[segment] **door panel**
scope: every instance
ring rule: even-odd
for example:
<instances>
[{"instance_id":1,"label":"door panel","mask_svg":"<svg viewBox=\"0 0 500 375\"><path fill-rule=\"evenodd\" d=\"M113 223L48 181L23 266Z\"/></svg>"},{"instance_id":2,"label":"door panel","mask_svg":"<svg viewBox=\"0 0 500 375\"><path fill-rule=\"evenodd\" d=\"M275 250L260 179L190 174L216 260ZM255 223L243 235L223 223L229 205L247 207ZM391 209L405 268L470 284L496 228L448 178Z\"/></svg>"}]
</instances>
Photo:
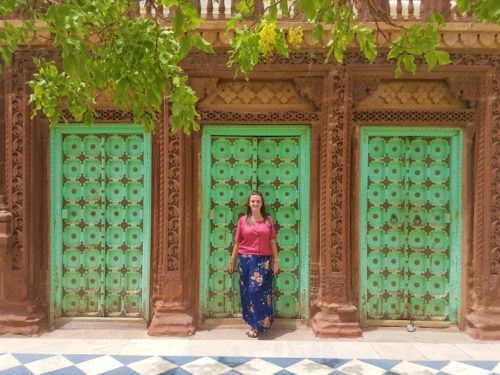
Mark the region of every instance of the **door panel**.
<instances>
[{"instance_id":1,"label":"door panel","mask_svg":"<svg viewBox=\"0 0 500 375\"><path fill-rule=\"evenodd\" d=\"M398 135L398 130L371 130L366 128L362 131L360 209L360 217L362 308L363 318L367 320L395 320L406 319L452 321L456 319L459 271L456 262L452 262L452 257L460 257L460 238L453 238L453 233L458 234L460 223L460 159L461 137L455 132L441 130L441 134L422 136L417 132Z\"/></svg>"},{"instance_id":2,"label":"door panel","mask_svg":"<svg viewBox=\"0 0 500 375\"><path fill-rule=\"evenodd\" d=\"M150 151L145 135L125 134L63 134L53 134L55 141L53 156L54 165L61 165L62 173L60 180L61 185L57 186L57 175L53 179L53 189L62 189L61 210L56 209L58 199L54 199L53 213L63 216L60 222L61 234L61 265L60 272L62 284L60 289L56 286L53 291L61 316L99 316L144 317L147 312L145 308L148 295L149 256L145 251L149 244L149 211L150 173L149 169ZM57 159L58 139L61 146L61 160ZM54 249L60 248L57 242L57 224L54 239ZM58 271L54 270L53 276L57 278Z\"/></svg>"},{"instance_id":3,"label":"door panel","mask_svg":"<svg viewBox=\"0 0 500 375\"><path fill-rule=\"evenodd\" d=\"M238 316L241 310L239 293L238 274L229 275L226 271L231 253L238 218L246 213L246 204L249 193L253 190L259 190L264 196L267 210L275 220L278 233L277 241L279 250L281 270L274 282L274 301L276 317L297 318L303 316L305 310L301 279L301 251L307 251L306 247L300 243L301 227L301 206L308 207L301 199L299 180L304 173L300 164L305 162L300 149L301 136L264 136L237 135L206 135L206 144L204 152L205 164L205 200L209 214L205 238L208 265L202 265L202 272L208 277L205 284L202 279L201 295L203 314L207 317L225 317Z\"/></svg>"}]
</instances>

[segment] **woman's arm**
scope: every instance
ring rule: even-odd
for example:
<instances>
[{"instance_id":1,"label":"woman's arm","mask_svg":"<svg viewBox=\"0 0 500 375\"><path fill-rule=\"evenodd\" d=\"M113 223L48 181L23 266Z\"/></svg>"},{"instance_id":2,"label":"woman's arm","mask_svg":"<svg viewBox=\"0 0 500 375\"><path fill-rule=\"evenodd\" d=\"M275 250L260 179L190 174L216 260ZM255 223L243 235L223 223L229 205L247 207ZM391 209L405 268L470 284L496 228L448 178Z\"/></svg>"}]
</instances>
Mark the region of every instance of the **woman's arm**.
<instances>
[{"instance_id":1,"label":"woman's arm","mask_svg":"<svg viewBox=\"0 0 500 375\"><path fill-rule=\"evenodd\" d=\"M279 269L279 258L278 253L277 244L275 239L274 239L270 241L271 245L272 252L273 258L273 271L276 275L278 273Z\"/></svg>"},{"instance_id":2,"label":"woman's arm","mask_svg":"<svg viewBox=\"0 0 500 375\"><path fill-rule=\"evenodd\" d=\"M228 269L228 271L231 275L234 271L234 268L236 260L238 253L238 244L236 243L233 248L232 253L229 264Z\"/></svg>"}]
</instances>

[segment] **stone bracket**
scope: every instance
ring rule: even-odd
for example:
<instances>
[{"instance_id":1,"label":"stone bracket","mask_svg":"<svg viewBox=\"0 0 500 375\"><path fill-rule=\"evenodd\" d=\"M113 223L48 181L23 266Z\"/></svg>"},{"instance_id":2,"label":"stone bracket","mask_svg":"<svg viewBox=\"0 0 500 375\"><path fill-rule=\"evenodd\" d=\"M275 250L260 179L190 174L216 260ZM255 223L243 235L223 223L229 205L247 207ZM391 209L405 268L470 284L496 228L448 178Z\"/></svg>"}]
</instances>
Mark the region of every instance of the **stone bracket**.
<instances>
[{"instance_id":1,"label":"stone bracket","mask_svg":"<svg viewBox=\"0 0 500 375\"><path fill-rule=\"evenodd\" d=\"M4 252L8 250L11 246L13 242L12 214L9 212L0 210L0 252Z\"/></svg>"}]
</instances>

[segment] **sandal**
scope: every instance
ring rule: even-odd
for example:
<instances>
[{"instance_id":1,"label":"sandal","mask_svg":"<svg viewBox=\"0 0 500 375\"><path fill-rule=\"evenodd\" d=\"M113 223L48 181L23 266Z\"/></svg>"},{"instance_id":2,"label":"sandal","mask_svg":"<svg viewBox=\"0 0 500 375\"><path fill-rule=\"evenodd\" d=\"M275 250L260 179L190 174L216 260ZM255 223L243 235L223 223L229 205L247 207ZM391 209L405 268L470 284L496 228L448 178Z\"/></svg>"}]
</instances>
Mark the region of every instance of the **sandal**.
<instances>
[{"instance_id":1,"label":"sandal","mask_svg":"<svg viewBox=\"0 0 500 375\"><path fill-rule=\"evenodd\" d=\"M257 338L258 335L256 331L252 329L248 331L247 330L246 335L250 338Z\"/></svg>"}]
</instances>

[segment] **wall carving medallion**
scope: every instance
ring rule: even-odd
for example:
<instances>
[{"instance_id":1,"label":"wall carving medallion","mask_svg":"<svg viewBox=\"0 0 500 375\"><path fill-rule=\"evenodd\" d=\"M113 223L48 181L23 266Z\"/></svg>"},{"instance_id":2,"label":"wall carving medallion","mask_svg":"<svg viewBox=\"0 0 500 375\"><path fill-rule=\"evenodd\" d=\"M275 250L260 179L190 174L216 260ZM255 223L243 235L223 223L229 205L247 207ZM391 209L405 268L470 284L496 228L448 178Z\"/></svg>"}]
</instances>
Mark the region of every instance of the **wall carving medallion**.
<instances>
[{"instance_id":1,"label":"wall carving medallion","mask_svg":"<svg viewBox=\"0 0 500 375\"><path fill-rule=\"evenodd\" d=\"M207 109L225 111L265 112L268 111L316 111L314 103L307 99L302 98L292 82L288 81L273 81L269 82L255 81L226 81L220 83L217 87L217 89L199 104L199 109L203 110Z\"/></svg>"}]
</instances>

